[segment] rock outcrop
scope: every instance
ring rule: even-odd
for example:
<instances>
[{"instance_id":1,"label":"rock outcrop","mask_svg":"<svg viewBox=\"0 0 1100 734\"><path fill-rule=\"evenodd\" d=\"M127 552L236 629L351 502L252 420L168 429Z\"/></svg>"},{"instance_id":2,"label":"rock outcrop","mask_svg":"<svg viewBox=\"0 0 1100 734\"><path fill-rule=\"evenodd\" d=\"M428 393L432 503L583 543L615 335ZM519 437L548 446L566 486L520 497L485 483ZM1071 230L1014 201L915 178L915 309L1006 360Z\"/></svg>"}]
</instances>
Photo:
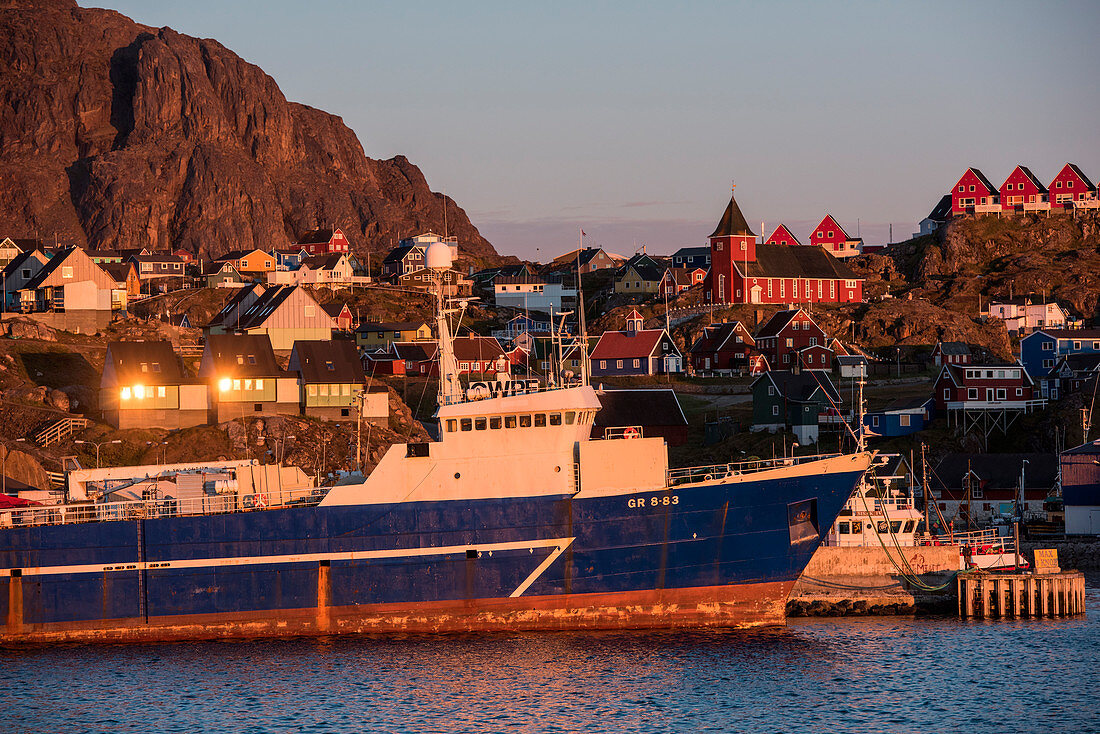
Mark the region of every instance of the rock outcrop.
<instances>
[{"instance_id":1,"label":"rock outcrop","mask_svg":"<svg viewBox=\"0 0 1100 734\"><path fill-rule=\"evenodd\" d=\"M366 157L358 138L337 116L286 100L273 78L213 40L193 38L165 28L143 26L113 11L79 8L72 0L0 0L0 201L0 235L59 239L93 247L181 249L212 257L233 249L284 246L317 225L341 226L359 254L388 250L395 239L428 230L443 232L445 214L449 233L458 237L462 253L477 261L495 261L498 255L454 202L431 190L419 169L402 156L380 161Z\"/></svg>"}]
</instances>

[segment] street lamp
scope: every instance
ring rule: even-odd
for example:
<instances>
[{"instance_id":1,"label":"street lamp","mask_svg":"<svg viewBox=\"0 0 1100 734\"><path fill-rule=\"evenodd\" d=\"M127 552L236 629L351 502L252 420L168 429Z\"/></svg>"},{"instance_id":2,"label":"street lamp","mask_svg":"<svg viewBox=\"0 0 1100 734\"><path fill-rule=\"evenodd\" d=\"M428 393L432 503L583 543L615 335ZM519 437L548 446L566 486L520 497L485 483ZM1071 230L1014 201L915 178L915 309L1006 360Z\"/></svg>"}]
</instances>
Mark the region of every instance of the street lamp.
<instances>
[{"instance_id":1,"label":"street lamp","mask_svg":"<svg viewBox=\"0 0 1100 734\"><path fill-rule=\"evenodd\" d=\"M121 444L122 440L114 440L97 443L97 442L82 440L75 440L74 444L85 444L94 445L96 448L96 459L97 469L100 468L100 450L101 446L111 444Z\"/></svg>"},{"instance_id":2,"label":"street lamp","mask_svg":"<svg viewBox=\"0 0 1100 734\"><path fill-rule=\"evenodd\" d=\"M162 446L162 457L161 464L166 464L166 447L169 443L166 441L162 441L158 442L154 441L147 441L146 444L151 447L158 445Z\"/></svg>"}]
</instances>

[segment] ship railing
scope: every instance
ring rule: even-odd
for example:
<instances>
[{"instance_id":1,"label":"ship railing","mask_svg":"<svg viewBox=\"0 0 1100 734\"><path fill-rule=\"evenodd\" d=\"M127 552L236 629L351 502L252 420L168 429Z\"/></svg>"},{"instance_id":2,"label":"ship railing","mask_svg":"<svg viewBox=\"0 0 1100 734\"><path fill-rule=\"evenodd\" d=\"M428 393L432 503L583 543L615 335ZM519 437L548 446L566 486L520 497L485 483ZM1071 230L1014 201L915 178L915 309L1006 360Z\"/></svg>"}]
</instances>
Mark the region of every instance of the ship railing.
<instances>
[{"instance_id":1,"label":"ship railing","mask_svg":"<svg viewBox=\"0 0 1100 734\"><path fill-rule=\"evenodd\" d=\"M674 469L668 471L667 476L668 486L672 486L689 483L709 481L716 479L760 472L773 469L784 468L840 456L839 453L767 459Z\"/></svg>"},{"instance_id":2,"label":"ship railing","mask_svg":"<svg viewBox=\"0 0 1100 734\"><path fill-rule=\"evenodd\" d=\"M188 498L174 498L51 505L38 505L0 510L0 527L19 527L53 525L222 514L316 505L325 497L325 490L311 487L285 490L281 493L222 494Z\"/></svg>"},{"instance_id":3,"label":"ship railing","mask_svg":"<svg viewBox=\"0 0 1100 734\"><path fill-rule=\"evenodd\" d=\"M979 530L929 536L930 535L921 535L916 537L915 541L917 545L941 545L949 543L956 545L968 546L972 548L985 548L1011 550L1014 541L1013 537L1001 536L995 528L993 529Z\"/></svg>"}]
</instances>

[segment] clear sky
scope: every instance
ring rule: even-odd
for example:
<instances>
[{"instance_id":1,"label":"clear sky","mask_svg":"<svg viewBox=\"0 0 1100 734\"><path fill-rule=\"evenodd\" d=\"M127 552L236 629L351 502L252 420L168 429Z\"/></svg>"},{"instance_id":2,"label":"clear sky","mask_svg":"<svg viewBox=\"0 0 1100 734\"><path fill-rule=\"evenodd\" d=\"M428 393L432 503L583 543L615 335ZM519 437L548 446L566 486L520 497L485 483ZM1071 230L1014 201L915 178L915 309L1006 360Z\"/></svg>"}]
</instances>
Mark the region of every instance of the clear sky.
<instances>
[{"instance_id":1,"label":"clear sky","mask_svg":"<svg viewBox=\"0 0 1100 734\"><path fill-rule=\"evenodd\" d=\"M803 240L826 212L870 243L904 239L969 165L978 166L998 186L1018 162L1027 165L1046 184L1067 161L1078 163L1095 182L1100 176L1100 2L664 2L347 2L110 0L104 3L140 22L217 40L272 75L288 98L338 114L357 133L369 157L405 155L423 170L433 188L453 197L501 253L546 259L572 247L582 226L589 242L626 255L644 243L650 253L667 254L684 245L702 245L724 209L732 179L742 210L755 229L764 220L767 234L782 220Z\"/></svg>"}]
</instances>

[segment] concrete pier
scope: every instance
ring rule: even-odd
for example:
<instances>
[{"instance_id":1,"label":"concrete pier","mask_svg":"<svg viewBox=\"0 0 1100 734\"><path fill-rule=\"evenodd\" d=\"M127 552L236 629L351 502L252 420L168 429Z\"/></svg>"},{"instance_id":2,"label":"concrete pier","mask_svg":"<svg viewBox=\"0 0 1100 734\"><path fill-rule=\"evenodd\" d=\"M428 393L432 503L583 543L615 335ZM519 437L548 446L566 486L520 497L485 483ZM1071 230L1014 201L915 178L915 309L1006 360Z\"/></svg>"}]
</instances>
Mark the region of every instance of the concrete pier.
<instances>
[{"instance_id":1,"label":"concrete pier","mask_svg":"<svg viewBox=\"0 0 1100 734\"><path fill-rule=\"evenodd\" d=\"M959 545L941 546L907 546L900 549L892 548L890 557L880 546L862 547L822 547L818 549L790 595L787 607L788 616L842 616L868 614L909 614L917 612L938 612L951 614L955 607L955 585L951 583L952 575L959 567ZM901 563L901 556L923 585L934 587L947 584L945 589L933 592L923 590L907 582L893 562Z\"/></svg>"},{"instance_id":2,"label":"concrete pier","mask_svg":"<svg viewBox=\"0 0 1100 734\"><path fill-rule=\"evenodd\" d=\"M1052 573L979 573L959 574L957 581L959 617L976 619L1003 618L1059 617L1085 614L1085 581L1083 573L1075 571Z\"/></svg>"}]
</instances>

